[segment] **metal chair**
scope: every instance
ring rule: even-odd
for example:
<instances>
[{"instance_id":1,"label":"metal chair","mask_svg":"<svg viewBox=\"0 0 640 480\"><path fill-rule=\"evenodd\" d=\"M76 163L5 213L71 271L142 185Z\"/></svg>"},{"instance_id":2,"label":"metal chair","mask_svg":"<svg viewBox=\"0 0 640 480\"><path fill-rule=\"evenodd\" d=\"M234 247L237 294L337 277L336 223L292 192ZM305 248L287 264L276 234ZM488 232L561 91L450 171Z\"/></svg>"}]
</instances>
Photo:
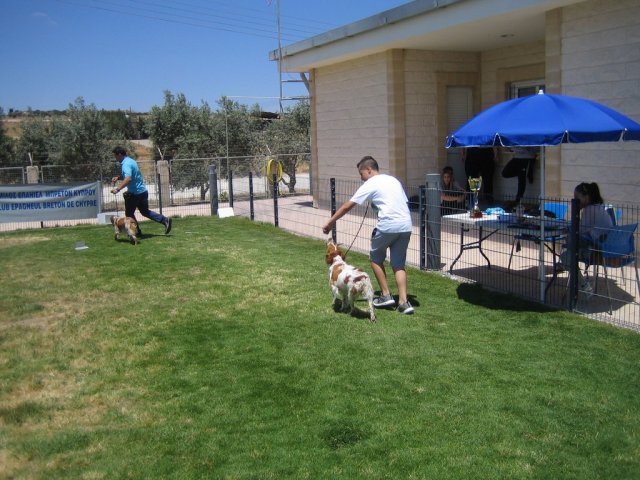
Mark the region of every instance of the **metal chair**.
<instances>
[{"instance_id":1,"label":"metal chair","mask_svg":"<svg viewBox=\"0 0 640 480\"><path fill-rule=\"evenodd\" d=\"M544 202L544 216L560 220L564 220L568 210L569 204L561 202ZM539 245L540 241L540 236L533 231L531 232L515 234L513 239L511 249L508 265L508 269L510 269L514 252L514 250L519 252L521 248L520 241L529 241ZM553 255L553 261L554 275L556 271L557 259L556 243L566 238L566 234L563 230L562 234L552 233L545 234L544 243L547 248Z\"/></svg>"},{"instance_id":2,"label":"metal chair","mask_svg":"<svg viewBox=\"0 0 640 480\"><path fill-rule=\"evenodd\" d=\"M640 280L636 260L635 240L634 235L638 224L619 225L615 226L607 230L606 239L600 244L598 249L593 249L591 257L591 264L593 267L593 276L596 287L599 273L599 267L602 267L605 277L605 283L607 290L607 296L609 300L609 314L612 314L612 301L610 291L608 270L612 268L622 268L628 266L634 268L637 290L640 298Z\"/></svg>"}]
</instances>

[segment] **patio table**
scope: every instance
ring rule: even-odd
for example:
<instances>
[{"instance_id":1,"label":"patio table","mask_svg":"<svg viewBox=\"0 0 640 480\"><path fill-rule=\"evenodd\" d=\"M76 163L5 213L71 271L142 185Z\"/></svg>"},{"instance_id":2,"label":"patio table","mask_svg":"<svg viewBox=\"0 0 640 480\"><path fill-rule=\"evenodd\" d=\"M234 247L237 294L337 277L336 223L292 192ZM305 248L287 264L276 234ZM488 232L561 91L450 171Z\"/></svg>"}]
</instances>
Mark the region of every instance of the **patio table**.
<instances>
[{"instance_id":1,"label":"patio table","mask_svg":"<svg viewBox=\"0 0 640 480\"><path fill-rule=\"evenodd\" d=\"M450 222L460 226L460 242L458 254L449 267L449 272L452 272L454 266L466 250L477 249L487 262L487 268L491 269L491 262L482 249L483 242L500 231L507 232L514 237L526 235L526 240L534 242L540 242L540 217L525 216L519 219L514 215L508 214L504 215L486 214L479 218L471 218L468 212L441 216L442 222ZM544 218L544 244L553 256L553 275L545 288L545 294L553 282L557 278L558 266L557 259L559 255L557 248L558 241L565 237L568 231L568 223L560 219ZM474 227L478 229L478 238L465 241L465 232L469 232ZM542 259L540 267L544 267Z\"/></svg>"},{"instance_id":2,"label":"patio table","mask_svg":"<svg viewBox=\"0 0 640 480\"><path fill-rule=\"evenodd\" d=\"M460 247L458 255L449 266L449 270L451 273L455 264L466 250L478 249L480 253L486 260L489 268L491 268L491 263L489 259L482 250L482 242L484 241L505 227L507 225L501 225L496 214L486 215L480 218L472 218L467 211L463 213L446 215L441 217L442 221L448 221L460 225ZM469 231L469 227L477 227L479 232L478 239L465 243L465 238L464 234ZM485 228L490 231L487 233L482 233Z\"/></svg>"}]
</instances>

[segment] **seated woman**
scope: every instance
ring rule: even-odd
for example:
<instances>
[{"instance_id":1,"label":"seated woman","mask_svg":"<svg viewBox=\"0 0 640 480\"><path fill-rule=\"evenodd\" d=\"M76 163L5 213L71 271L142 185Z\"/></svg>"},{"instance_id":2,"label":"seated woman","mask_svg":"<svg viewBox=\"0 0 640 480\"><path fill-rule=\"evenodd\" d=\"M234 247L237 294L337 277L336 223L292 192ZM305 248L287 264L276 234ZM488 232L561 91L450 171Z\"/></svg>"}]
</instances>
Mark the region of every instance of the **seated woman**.
<instances>
[{"instance_id":1,"label":"seated woman","mask_svg":"<svg viewBox=\"0 0 640 480\"><path fill-rule=\"evenodd\" d=\"M446 215L460 213L460 211L465 209L465 190L454 180L453 169L449 165L443 168L441 175L440 189L441 205L441 215Z\"/></svg>"},{"instance_id":2,"label":"seated woman","mask_svg":"<svg viewBox=\"0 0 640 480\"><path fill-rule=\"evenodd\" d=\"M598 184L594 182L590 183L582 182L574 190L574 198L578 200L580 211L580 223L578 247L578 261L585 263L585 271L590 265L593 252L598 250L600 245L605 239L608 231L613 225L612 219L606 210L604 205L604 201L601 196ZM561 256L561 262L568 266L568 252L564 251ZM587 277L581 287L589 291L592 288Z\"/></svg>"},{"instance_id":3,"label":"seated woman","mask_svg":"<svg viewBox=\"0 0 640 480\"><path fill-rule=\"evenodd\" d=\"M597 183L585 183L583 182L576 187L574 191L574 197L579 201L580 205L579 260L589 264L589 252L593 247L597 247L604 240L609 229L613 226L611 218L605 208Z\"/></svg>"}]
</instances>

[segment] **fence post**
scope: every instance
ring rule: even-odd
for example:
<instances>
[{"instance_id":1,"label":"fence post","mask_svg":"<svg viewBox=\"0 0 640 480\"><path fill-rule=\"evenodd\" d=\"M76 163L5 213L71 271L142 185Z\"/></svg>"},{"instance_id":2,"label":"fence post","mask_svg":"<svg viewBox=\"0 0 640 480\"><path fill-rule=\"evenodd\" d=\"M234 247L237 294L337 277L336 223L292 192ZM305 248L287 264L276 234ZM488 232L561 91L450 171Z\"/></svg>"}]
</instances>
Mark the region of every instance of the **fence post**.
<instances>
[{"instance_id":1,"label":"fence post","mask_svg":"<svg viewBox=\"0 0 640 480\"><path fill-rule=\"evenodd\" d=\"M278 209L278 186L277 175L273 174L272 178L273 182L273 192L274 214L274 224L277 228L279 226Z\"/></svg>"},{"instance_id":2,"label":"fence post","mask_svg":"<svg viewBox=\"0 0 640 480\"><path fill-rule=\"evenodd\" d=\"M568 310L574 310L577 302L578 284L579 269L578 262L579 238L579 201L575 198L571 200L570 221L570 228L568 242L569 270L569 289Z\"/></svg>"},{"instance_id":3,"label":"fence post","mask_svg":"<svg viewBox=\"0 0 640 480\"><path fill-rule=\"evenodd\" d=\"M426 218L427 266L427 270L440 270L441 256L441 226L440 203L439 186L440 174L426 174L427 201Z\"/></svg>"},{"instance_id":4,"label":"fence post","mask_svg":"<svg viewBox=\"0 0 640 480\"><path fill-rule=\"evenodd\" d=\"M169 167L169 162L166 160L161 160L156 163L157 178L156 179L158 187L160 209L160 213L162 213L162 207L171 205L170 192ZM162 196L160 192L164 192L164 197Z\"/></svg>"},{"instance_id":5,"label":"fence post","mask_svg":"<svg viewBox=\"0 0 640 480\"><path fill-rule=\"evenodd\" d=\"M209 166L209 175L210 197L211 215L213 216L218 214L218 194L217 175L216 164L214 163Z\"/></svg>"},{"instance_id":6,"label":"fence post","mask_svg":"<svg viewBox=\"0 0 640 480\"><path fill-rule=\"evenodd\" d=\"M310 194L314 199L314 190L315 192L314 185L314 181L312 159L312 155L308 154L308 166L309 182L309 186Z\"/></svg>"},{"instance_id":7,"label":"fence post","mask_svg":"<svg viewBox=\"0 0 640 480\"><path fill-rule=\"evenodd\" d=\"M330 178L330 198L331 218L336 212L336 182L335 178ZM337 224L334 224L332 228L332 234L331 232L333 242L337 244Z\"/></svg>"},{"instance_id":8,"label":"fence post","mask_svg":"<svg viewBox=\"0 0 640 480\"><path fill-rule=\"evenodd\" d=\"M26 167L27 179L27 183L30 184L35 184L39 183L39 179L40 173L38 166L28 166ZM41 228L44 228L44 223L42 220L40 223ZM43 184L44 182L44 177L42 182Z\"/></svg>"},{"instance_id":9,"label":"fence post","mask_svg":"<svg viewBox=\"0 0 640 480\"><path fill-rule=\"evenodd\" d=\"M420 256L420 269L423 270L426 268L426 185L421 185L419 191L419 236L420 240L419 244Z\"/></svg>"},{"instance_id":10,"label":"fence post","mask_svg":"<svg viewBox=\"0 0 640 480\"><path fill-rule=\"evenodd\" d=\"M229 207L233 207L233 174L231 169L229 169L228 172L228 182L229 202Z\"/></svg>"},{"instance_id":11,"label":"fence post","mask_svg":"<svg viewBox=\"0 0 640 480\"><path fill-rule=\"evenodd\" d=\"M27 183L30 184L34 184L38 183L39 177L40 175L38 166L27 166L26 169Z\"/></svg>"},{"instance_id":12,"label":"fence post","mask_svg":"<svg viewBox=\"0 0 640 480\"><path fill-rule=\"evenodd\" d=\"M163 206L162 189L162 185L160 172L158 171L156 175L157 188L158 192L159 204L159 211L160 215L163 215Z\"/></svg>"},{"instance_id":13,"label":"fence post","mask_svg":"<svg viewBox=\"0 0 640 480\"><path fill-rule=\"evenodd\" d=\"M253 222L254 218L254 200L253 181L253 177L252 172L249 172L249 191L250 213L250 218Z\"/></svg>"}]
</instances>

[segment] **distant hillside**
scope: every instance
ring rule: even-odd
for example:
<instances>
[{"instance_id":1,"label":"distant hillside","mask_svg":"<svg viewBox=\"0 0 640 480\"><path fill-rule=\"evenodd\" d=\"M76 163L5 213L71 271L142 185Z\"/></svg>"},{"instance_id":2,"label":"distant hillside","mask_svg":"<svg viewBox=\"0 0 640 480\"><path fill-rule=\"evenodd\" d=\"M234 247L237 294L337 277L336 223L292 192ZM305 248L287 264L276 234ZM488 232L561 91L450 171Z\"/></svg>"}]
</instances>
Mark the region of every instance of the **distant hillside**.
<instances>
[{"instance_id":1,"label":"distant hillside","mask_svg":"<svg viewBox=\"0 0 640 480\"><path fill-rule=\"evenodd\" d=\"M19 138L21 134L21 130L20 126L22 119L7 118L3 118L3 127L5 135L11 138L15 139Z\"/></svg>"}]
</instances>

